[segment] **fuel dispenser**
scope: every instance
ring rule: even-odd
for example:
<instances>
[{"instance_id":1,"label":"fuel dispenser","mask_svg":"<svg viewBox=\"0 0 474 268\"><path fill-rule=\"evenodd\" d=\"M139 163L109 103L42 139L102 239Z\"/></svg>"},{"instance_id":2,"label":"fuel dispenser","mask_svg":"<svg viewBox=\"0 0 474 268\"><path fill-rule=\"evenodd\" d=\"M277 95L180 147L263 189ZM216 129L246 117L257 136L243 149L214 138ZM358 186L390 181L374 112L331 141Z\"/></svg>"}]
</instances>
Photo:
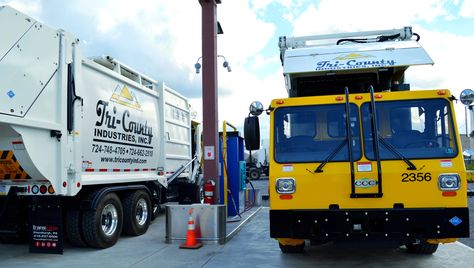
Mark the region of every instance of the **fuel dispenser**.
<instances>
[{"instance_id":1,"label":"fuel dispenser","mask_svg":"<svg viewBox=\"0 0 474 268\"><path fill-rule=\"evenodd\" d=\"M227 132L225 127L223 127L223 131L219 133L219 147L220 153L219 157L220 167L219 177L220 181L220 192L222 197L219 203L227 205L227 216L235 216L239 214L240 208L244 204L245 178L244 144L244 139L240 135L238 131ZM224 121L224 126L228 125L236 129L231 125L225 122ZM229 191L223 191L226 187Z\"/></svg>"}]
</instances>

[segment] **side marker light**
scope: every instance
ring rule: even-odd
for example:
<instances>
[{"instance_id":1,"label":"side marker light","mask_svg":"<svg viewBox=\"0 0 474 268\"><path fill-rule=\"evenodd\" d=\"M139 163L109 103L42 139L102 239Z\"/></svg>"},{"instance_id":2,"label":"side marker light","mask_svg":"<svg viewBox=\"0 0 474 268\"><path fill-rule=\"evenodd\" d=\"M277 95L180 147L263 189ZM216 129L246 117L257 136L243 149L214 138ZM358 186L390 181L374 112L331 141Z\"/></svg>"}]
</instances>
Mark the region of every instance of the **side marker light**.
<instances>
[{"instance_id":1,"label":"side marker light","mask_svg":"<svg viewBox=\"0 0 474 268\"><path fill-rule=\"evenodd\" d=\"M457 194L457 192L455 191L445 191L441 193L443 194L442 195L445 197L449 197L456 196Z\"/></svg>"}]
</instances>

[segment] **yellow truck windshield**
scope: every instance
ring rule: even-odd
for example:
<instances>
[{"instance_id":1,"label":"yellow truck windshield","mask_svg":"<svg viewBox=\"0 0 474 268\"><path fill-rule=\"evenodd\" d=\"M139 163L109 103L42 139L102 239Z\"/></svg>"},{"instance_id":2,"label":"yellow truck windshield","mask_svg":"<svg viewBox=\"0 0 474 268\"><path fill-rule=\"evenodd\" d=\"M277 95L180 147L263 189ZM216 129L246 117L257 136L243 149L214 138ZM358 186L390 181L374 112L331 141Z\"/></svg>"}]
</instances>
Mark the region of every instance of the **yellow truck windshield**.
<instances>
[{"instance_id":1,"label":"yellow truck windshield","mask_svg":"<svg viewBox=\"0 0 474 268\"><path fill-rule=\"evenodd\" d=\"M456 156L458 152L454 132L452 116L449 106L449 102L444 99L423 99L419 100L387 101L381 102L377 102L376 109L379 131L379 138L384 140L379 145L380 160L399 159L399 157L391 150L387 147L391 146L402 155L409 159L446 158L452 158ZM374 144L372 138L372 131L370 117L370 103L363 103L361 107L363 130L365 155L370 160L374 160ZM387 146L383 144L390 144Z\"/></svg>"},{"instance_id":2,"label":"yellow truck windshield","mask_svg":"<svg viewBox=\"0 0 474 268\"><path fill-rule=\"evenodd\" d=\"M365 157L370 160L375 160L373 134L370 116L370 103L366 102L360 105L360 116L358 106L350 103L350 120L351 142L347 137L345 104L293 106L280 107L275 110L274 119L274 160L279 163L297 163L330 161L335 162L349 161L349 142L351 147L353 161L359 161L362 156L362 143L360 137L360 125L362 125L363 142ZM380 101L376 103L376 112L379 140L379 152L381 160L399 159L403 156L408 159L448 158L457 157L458 151L455 136L452 116L448 100L442 99L418 99L416 100Z\"/></svg>"},{"instance_id":3,"label":"yellow truck windshield","mask_svg":"<svg viewBox=\"0 0 474 268\"><path fill-rule=\"evenodd\" d=\"M318 162L325 161L331 154L335 154L330 161L348 161L348 143L346 130L345 109L345 104L335 104L331 105L315 105L283 107L276 109L275 114L274 128L275 134L274 144L275 152L275 160L280 163L311 162ZM354 159L361 159L360 123L357 106L351 103L350 108L350 116L352 139L351 145Z\"/></svg>"}]
</instances>

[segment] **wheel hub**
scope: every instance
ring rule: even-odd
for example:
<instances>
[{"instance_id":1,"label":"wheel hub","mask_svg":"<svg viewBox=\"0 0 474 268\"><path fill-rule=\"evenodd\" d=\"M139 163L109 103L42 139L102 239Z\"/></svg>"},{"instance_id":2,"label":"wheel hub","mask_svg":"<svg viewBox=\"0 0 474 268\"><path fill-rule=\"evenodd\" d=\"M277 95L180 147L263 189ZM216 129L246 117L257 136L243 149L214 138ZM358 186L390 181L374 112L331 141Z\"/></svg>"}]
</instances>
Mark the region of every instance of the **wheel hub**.
<instances>
[{"instance_id":1,"label":"wheel hub","mask_svg":"<svg viewBox=\"0 0 474 268\"><path fill-rule=\"evenodd\" d=\"M103 209L101 215L101 220L102 218L101 224L102 230L106 236L110 236L114 234L116 231L118 224L118 215L116 207L112 204L107 204Z\"/></svg>"},{"instance_id":2,"label":"wheel hub","mask_svg":"<svg viewBox=\"0 0 474 268\"><path fill-rule=\"evenodd\" d=\"M148 206L145 200L143 199L139 199L137 203L136 212L136 221L138 225L142 226L146 223L148 216Z\"/></svg>"}]
</instances>

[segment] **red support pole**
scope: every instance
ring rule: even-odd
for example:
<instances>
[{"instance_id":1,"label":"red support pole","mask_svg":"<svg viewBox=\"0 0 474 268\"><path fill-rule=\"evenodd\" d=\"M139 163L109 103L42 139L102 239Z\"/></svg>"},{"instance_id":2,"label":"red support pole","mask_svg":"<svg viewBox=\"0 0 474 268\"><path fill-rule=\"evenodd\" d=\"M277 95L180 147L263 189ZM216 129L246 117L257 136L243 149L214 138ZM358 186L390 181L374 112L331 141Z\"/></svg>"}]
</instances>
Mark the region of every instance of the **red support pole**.
<instances>
[{"instance_id":1,"label":"red support pole","mask_svg":"<svg viewBox=\"0 0 474 268\"><path fill-rule=\"evenodd\" d=\"M203 93L202 97L203 107L203 138L204 154L203 177L205 183L212 179L216 184L214 197L217 204L220 200L219 187L219 175L218 168L219 154L218 131L218 120L217 81L217 29L216 6L222 1L218 0L198 0L202 8L202 81Z\"/></svg>"}]
</instances>

